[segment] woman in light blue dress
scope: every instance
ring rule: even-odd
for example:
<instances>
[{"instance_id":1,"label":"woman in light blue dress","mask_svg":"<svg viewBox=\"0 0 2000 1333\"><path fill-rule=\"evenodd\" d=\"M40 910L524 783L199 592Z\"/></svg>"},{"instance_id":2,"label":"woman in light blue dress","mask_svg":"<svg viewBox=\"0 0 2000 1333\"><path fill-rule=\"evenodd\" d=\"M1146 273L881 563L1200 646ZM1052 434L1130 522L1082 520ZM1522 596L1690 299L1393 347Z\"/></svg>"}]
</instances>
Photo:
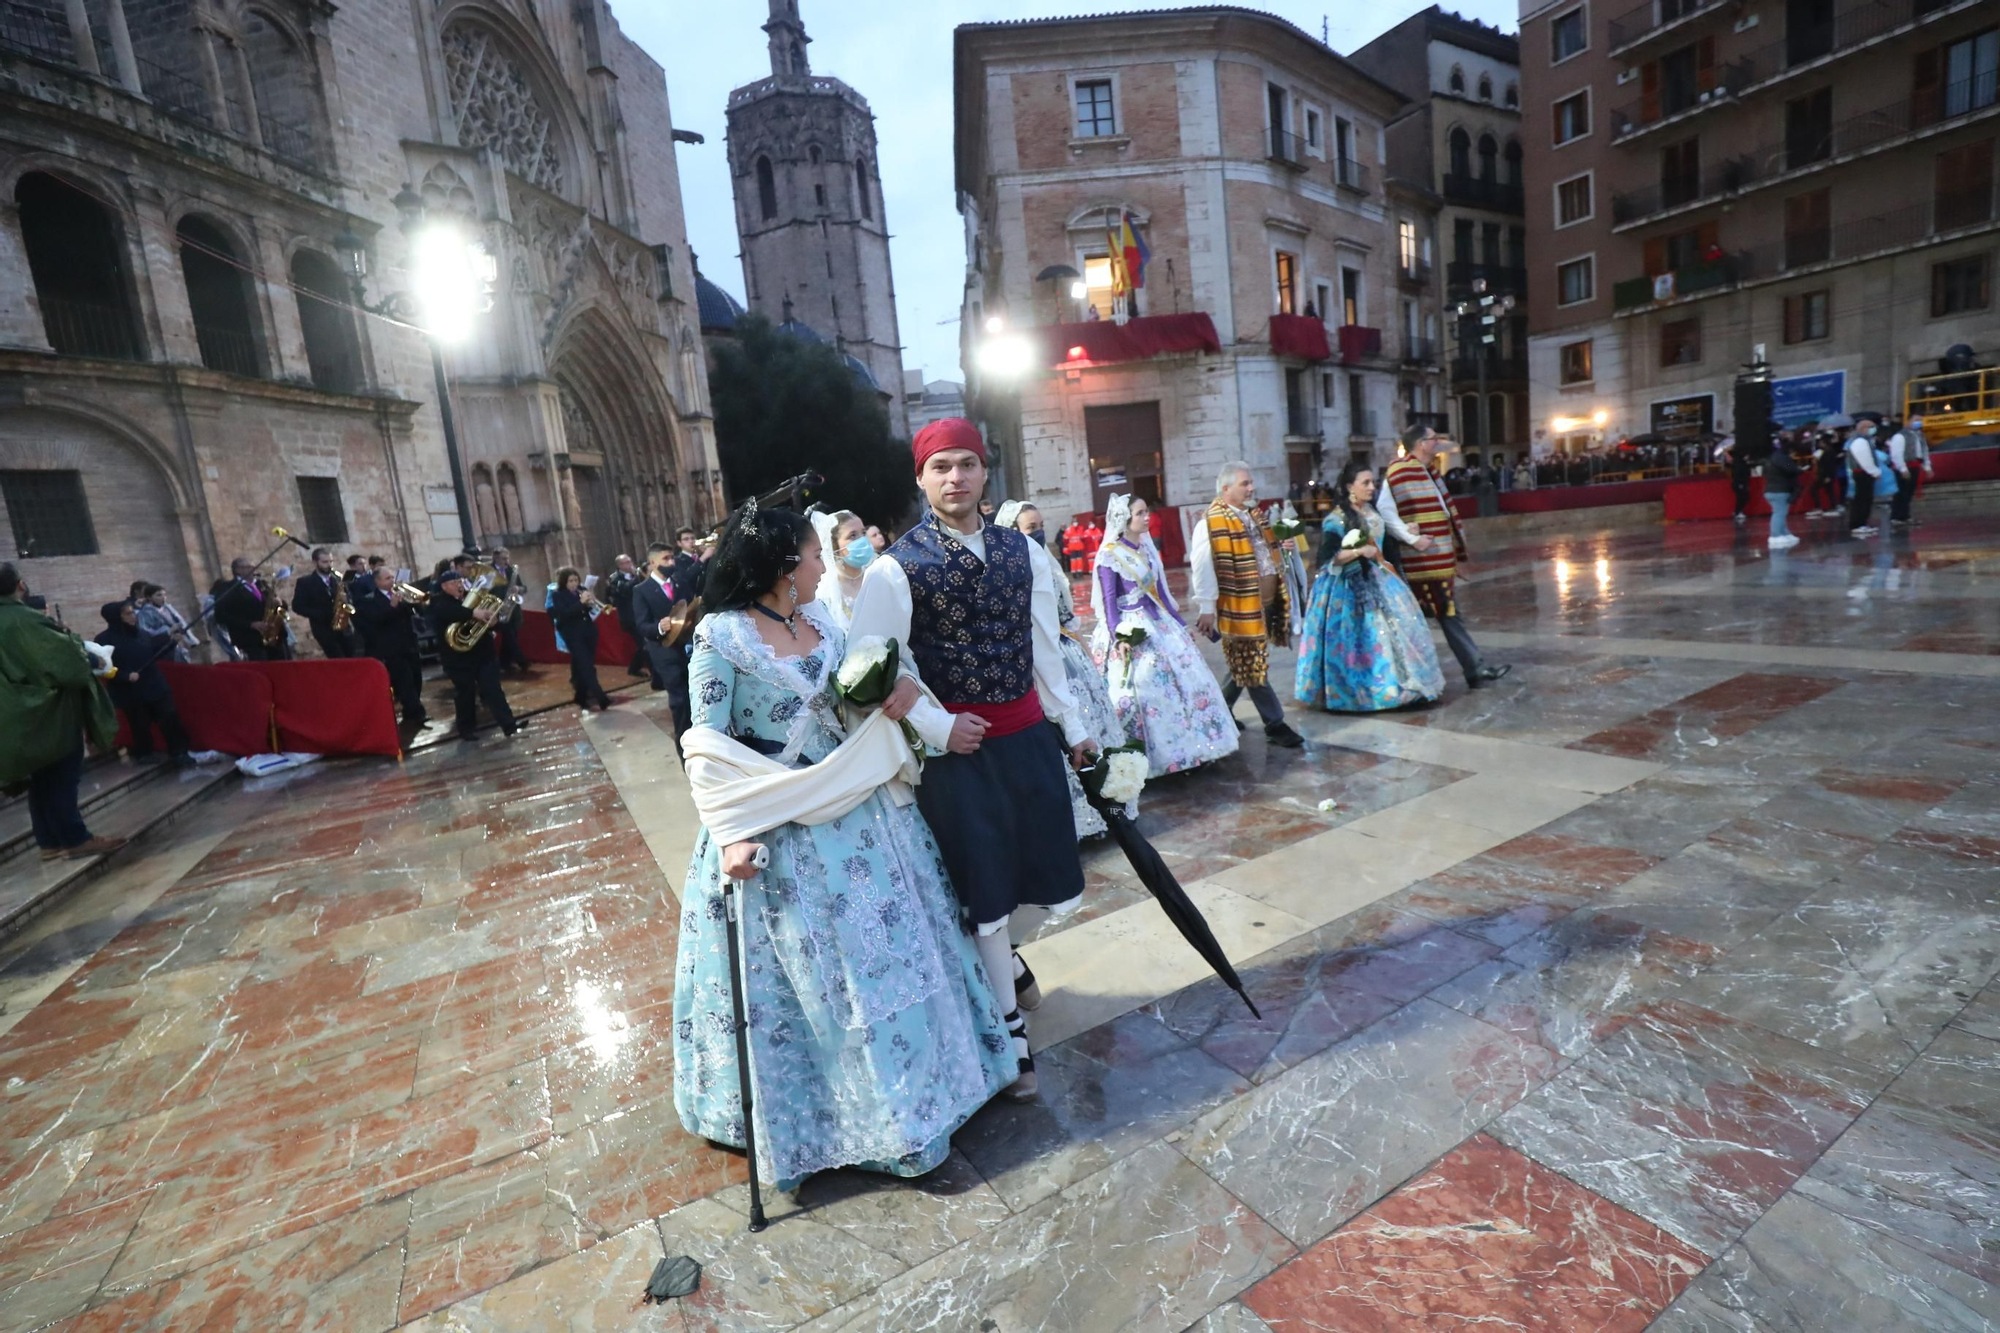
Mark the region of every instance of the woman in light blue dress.
<instances>
[{"instance_id":1,"label":"woman in light blue dress","mask_svg":"<svg viewBox=\"0 0 2000 1333\"><path fill-rule=\"evenodd\" d=\"M683 889L675 997L675 1101L689 1131L731 1146L744 1143L722 888L725 873L739 881L759 1175L787 1191L815 1172L847 1165L912 1177L936 1168L949 1152L949 1137L974 1111L1020 1076L1019 1062L930 832L914 806L896 806L879 790L844 816L818 825L784 824L749 841L719 846L701 829ZM693 721L791 766L824 760L846 736L828 682L843 658L844 636L812 598L824 568L811 526L787 511L738 511L709 566L705 592L713 610L697 629L689 676ZM769 868L756 871L749 860L759 843L769 850Z\"/></svg>"},{"instance_id":2,"label":"woman in light blue dress","mask_svg":"<svg viewBox=\"0 0 2000 1333\"><path fill-rule=\"evenodd\" d=\"M1426 619L1406 583L1380 555L1383 521L1374 509L1375 479L1371 468L1351 458L1336 484L1337 503L1324 520L1318 573L1307 613L1295 678L1295 697L1302 703L1331 711L1372 712L1443 697L1444 681Z\"/></svg>"}]
</instances>

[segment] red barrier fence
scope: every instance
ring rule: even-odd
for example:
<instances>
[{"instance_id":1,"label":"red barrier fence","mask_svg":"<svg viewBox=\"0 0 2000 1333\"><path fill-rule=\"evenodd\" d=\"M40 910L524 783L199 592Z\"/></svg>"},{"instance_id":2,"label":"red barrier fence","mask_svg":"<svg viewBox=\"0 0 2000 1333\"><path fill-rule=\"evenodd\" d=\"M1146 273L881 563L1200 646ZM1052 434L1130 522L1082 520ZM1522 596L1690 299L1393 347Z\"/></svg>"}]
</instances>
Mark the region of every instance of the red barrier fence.
<instances>
[{"instance_id":1,"label":"red barrier fence","mask_svg":"<svg viewBox=\"0 0 2000 1333\"><path fill-rule=\"evenodd\" d=\"M212 750L238 756L286 751L327 755L401 755L387 670L373 658L352 659L186 665L164 661L161 666L194 750ZM129 730L121 713L119 745L129 744Z\"/></svg>"},{"instance_id":2,"label":"red barrier fence","mask_svg":"<svg viewBox=\"0 0 2000 1333\"><path fill-rule=\"evenodd\" d=\"M532 663L566 665L569 657L556 648L553 619L545 612L522 608L517 629L525 655ZM613 612L607 611L597 618L598 640L596 660L600 667L607 663L621 664L630 661L636 646Z\"/></svg>"}]
</instances>

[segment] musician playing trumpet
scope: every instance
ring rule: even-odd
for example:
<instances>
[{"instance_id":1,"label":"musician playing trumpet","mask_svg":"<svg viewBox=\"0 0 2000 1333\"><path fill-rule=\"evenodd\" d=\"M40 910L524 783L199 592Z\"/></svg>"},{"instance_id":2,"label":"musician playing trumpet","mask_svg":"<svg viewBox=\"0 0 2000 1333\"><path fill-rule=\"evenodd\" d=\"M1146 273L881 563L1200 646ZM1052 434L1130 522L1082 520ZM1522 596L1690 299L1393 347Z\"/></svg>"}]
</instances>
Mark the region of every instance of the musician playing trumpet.
<instances>
[{"instance_id":1,"label":"musician playing trumpet","mask_svg":"<svg viewBox=\"0 0 2000 1333\"><path fill-rule=\"evenodd\" d=\"M378 568L355 603L355 614L367 655L384 663L404 727L413 731L428 721L422 697L422 672L415 621L419 603L407 596L405 587L396 584L393 573L386 566Z\"/></svg>"},{"instance_id":2,"label":"musician playing trumpet","mask_svg":"<svg viewBox=\"0 0 2000 1333\"><path fill-rule=\"evenodd\" d=\"M550 595L549 608L558 639L558 646L570 654L570 676L576 705L582 710L594 706L601 712L610 706L610 701L599 681L595 662L598 643L597 617L604 609L584 582L582 574L576 568L566 567L557 571L555 586Z\"/></svg>"},{"instance_id":3,"label":"musician playing trumpet","mask_svg":"<svg viewBox=\"0 0 2000 1333\"><path fill-rule=\"evenodd\" d=\"M499 666L491 626L500 608L485 605L475 610L463 602L468 589L465 573L455 567L447 567L436 576L436 589L429 598L427 608L434 629L441 666L453 685L457 739L472 741L477 733L477 708L482 702L505 734L511 737L519 728L502 689ZM454 648L449 631L453 625L474 621L487 627L465 650Z\"/></svg>"}]
</instances>

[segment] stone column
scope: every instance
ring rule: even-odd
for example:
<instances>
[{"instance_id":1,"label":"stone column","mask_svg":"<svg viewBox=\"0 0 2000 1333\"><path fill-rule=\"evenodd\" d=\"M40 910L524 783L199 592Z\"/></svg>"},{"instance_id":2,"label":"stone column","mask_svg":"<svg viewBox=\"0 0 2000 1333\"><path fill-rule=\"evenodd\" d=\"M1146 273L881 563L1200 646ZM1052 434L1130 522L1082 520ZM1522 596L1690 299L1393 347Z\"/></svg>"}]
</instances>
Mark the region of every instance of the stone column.
<instances>
[{"instance_id":1,"label":"stone column","mask_svg":"<svg viewBox=\"0 0 2000 1333\"><path fill-rule=\"evenodd\" d=\"M72 37L76 64L90 75L101 77L101 68L98 60L87 7L86 0L66 0L66 16Z\"/></svg>"},{"instance_id":2,"label":"stone column","mask_svg":"<svg viewBox=\"0 0 2000 1333\"><path fill-rule=\"evenodd\" d=\"M244 109L245 123L243 134L255 146L264 147L263 133L246 50L240 42L230 41L229 47Z\"/></svg>"},{"instance_id":3,"label":"stone column","mask_svg":"<svg viewBox=\"0 0 2000 1333\"><path fill-rule=\"evenodd\" d=\"M144 91L138 68L122 0L106 0L106 15L119 81L128 91L143 96Z\"/></svg>"},{"instance_id":4,"label":"stone column","mask_svg":"<svg viewBox=\"0 0 2000 1333\"><path fill-rule=\"evenodd\" d=\"M0 272L17 275L20 284L19 299L0 305L0 345L40 352L50 351L40 305L31 280L26 248L20 222L20 210L10 197L0 201Z\"/></svg>"},{"instance_id":5,"label":"stone column","mask_svg":"<svg viewBox=\"0 0 2000 1333\"><path fill-rule=\"evenodd\" d=\"M226 94L215 46L218 37L211 29L197 27L194 32L200 51L203 84L208 99L212 125L225 132L231 132L234 128L229 115Z\"/></svg>"}]
</instances>

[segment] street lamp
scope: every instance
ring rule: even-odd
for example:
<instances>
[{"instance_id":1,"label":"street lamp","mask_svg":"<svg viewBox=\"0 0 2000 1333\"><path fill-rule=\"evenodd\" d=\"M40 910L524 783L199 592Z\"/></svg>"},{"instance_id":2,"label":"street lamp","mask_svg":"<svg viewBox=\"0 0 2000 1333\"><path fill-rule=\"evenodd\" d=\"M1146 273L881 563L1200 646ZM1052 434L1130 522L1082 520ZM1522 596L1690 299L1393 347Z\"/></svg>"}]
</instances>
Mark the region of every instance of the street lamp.
<instances>
[{"instance_id":1,"label":"street lamp","mask_svg":"<svg viewBox=\"0 0 2000 1333\"><path fill-rule=\"evenodd\" d=\"M363 240L348 229L333 239L346 267L355 304L367 313L413 324L423 331L430 349L441 424L464 546L470 547L476 535L458 447L444 359L444 345L461 343L472 334L475 317L493 309L497 262L475 233L470 233L454 218L429 219L422 198L406 183L394 198L400 228L410 243L409 271L413 290L389 292L372 304L364 296L369 257Z\"/></svg>"},{"instance_id":2,"label":"street lamp","mask_svg":"<svg viewBox=\"0 0 2000 1333\"><path fill-rule=\"evenodd\" d=\"M1462 321L1476 315L1479 320L1480 339L1475 358L1478 389L1478 437L1487 456L1486 462L1491 463L1490 412L1487 400L1487 358L1497 341L1498 321L1514 308L1515 298L1511 295L1497 297L1489 293L1486 279L1478 278L1471 283L1475 300L1457 302L1455 312ZM1466 345L1461 323L1460 346Z\"/></svg>"}]
</instances>

